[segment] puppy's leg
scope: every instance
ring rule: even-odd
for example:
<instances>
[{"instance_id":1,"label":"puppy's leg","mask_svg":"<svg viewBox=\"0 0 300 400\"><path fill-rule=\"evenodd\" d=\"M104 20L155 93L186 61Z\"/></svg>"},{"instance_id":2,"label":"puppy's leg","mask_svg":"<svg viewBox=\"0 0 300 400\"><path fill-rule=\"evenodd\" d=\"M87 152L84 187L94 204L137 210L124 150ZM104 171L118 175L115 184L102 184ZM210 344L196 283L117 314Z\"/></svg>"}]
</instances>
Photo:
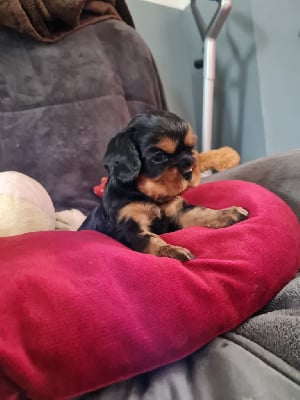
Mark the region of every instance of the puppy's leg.
<instances>
[{"instance_id":1,"label":"puppy's leg","mask_svg":"<svg viewBox=\"0 0 300 400\"><path fill-rule=\"evenodd\" d=\"M190 251L185 248L168 244L162 239L157 235L150 232L142 232L140 234L143 239L147 241L147 242L143 250L144 253L152 254L161 257L168 257L177 259L181 261L187 261L193 259L194 257L190 252Z\"/></svg>"},{"instance_id":2,"label":"puppy's leg","mask_svg":"<svg viewBox=\"0 0 300 400\"><path fill-rule=\"evenodd\" d=\"M188 250L182 247L167 244L160 236L151 232L151 226L154 220L161 218L160 208L150 203L135 202L127 205L120 210L118 218L118 233L116 238L134 250L161 257L168 257L177 259L181 261L187 261L193 259L194 257Z\"/></svg>"},{"instance_id":3,"label":"puppy's leg","mask_svg":"<svg viewBox=\"0 0 300 400\"><path fill-rule=\"evenodd\" d=\"M164 211L167 216L174 219L179 228L183 228L191 226L203 226L213 228L220 228L232 225L247 218L249 212L241 207L235 206L219 210L216 210L198 206L192 206L185 203L183 199L179 198L164 207Z\"/></svg>"},{"instance_id":4,"label":"puppy's leg","mask_svg":"<svg viewBox=\"0 0 300 400\"><path fill-rule=\"evenodd\" d=\"M204 226L212 228L220 228L229 226L234 224L247 218L248 212L244 209L240 207L235 207L235 206L224 209L219 210L215 210L197 206L187 209L183 209L178 217L178 224L183 228L196 225L199 226Z\"/></svg>"}]
</instances>

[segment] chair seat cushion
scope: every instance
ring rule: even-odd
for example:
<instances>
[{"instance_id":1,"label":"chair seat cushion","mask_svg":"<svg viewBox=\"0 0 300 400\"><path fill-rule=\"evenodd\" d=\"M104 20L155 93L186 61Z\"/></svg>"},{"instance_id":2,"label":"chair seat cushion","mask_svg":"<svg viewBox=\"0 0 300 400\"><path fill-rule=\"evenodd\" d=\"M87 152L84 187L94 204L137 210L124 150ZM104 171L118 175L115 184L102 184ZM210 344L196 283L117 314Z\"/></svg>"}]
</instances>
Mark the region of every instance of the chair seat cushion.
<instances>
[{"instance_id":1,"label":"chair seat cushion","mask_svg":"<svg viewBox=\"0 0 300 400\"><path fill-rule=\"evenodd\" d=\"M249 210L249 219L229 227L220 229L193 227L163 235L166 242L187 247L197 258L185 263L135 252L105 235L92 231L68 232L38 232L0 239L0 399L15 399L18 393L33 399L66 399L114 383L167 364L186 356L221 334L234 328L267 303L296 273L299 262L299 222L291 210L278 196L255 184L241 181L222 181L202 185L187 192L184 197L191 203L216 208L238 205Z\"/></svg>"},{"instance_id":2,"label":"chair seat cushion","mask_svg":"<svg viewBox=\"0 0 300 400\"><path fill-rule=\"evenodd\" d=\"M158 72L150 50L137 32L122 21L108 20L87 27L71 34L54 45L47 46L31 38L8 29L0 29L0 55L6 55L1 57L0 66L0 171L18 171L35 179L48 191L57 212L69 208L76 208L86 213L92 210L98 203L91 189L107 172L102 162L105 150L111 138L124 128L135 115L149 109L166 109L166 103ZM61 3L66 7L76 3L82 6L86 1L71 1L65 2L56 1L57 6Z\"/></svg>"}]
</instances>

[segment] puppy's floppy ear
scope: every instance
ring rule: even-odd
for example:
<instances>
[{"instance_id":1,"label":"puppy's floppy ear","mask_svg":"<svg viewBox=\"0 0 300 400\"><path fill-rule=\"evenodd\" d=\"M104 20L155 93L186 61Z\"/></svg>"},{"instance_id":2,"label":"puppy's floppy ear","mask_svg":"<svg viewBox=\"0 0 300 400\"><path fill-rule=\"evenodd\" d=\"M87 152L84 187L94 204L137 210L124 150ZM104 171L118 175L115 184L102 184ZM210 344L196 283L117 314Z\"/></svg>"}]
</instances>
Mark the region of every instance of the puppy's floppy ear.
<instances>
[{"instance_id":1,"label":"puppy's floppy ear","mask_svg":"<svg viewBox=\"0 0 300 400\"><path fill-rule=\"evenodd\" d=\"M106 152L104 156L104 166L108 171L109 175L113 177L117 180L124 183L128 183L134 180L139 174L141 167L141 161L137 150L129 131L127 130L121 132L114 137L109 143Z\"/></svg>"}]
</instances>

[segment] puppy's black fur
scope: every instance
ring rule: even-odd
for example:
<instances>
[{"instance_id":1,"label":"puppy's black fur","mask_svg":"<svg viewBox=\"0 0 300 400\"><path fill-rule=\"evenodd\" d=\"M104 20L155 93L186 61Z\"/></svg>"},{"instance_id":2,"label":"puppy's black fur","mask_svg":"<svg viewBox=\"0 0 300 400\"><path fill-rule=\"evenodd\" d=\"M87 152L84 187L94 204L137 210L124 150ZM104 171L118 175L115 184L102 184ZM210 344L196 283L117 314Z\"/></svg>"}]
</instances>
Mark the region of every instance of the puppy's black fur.
<instances>
[{"instance_id":1,"label":"puppy's black fur","mask_svg":"<svg viewBox=\"0 0 300 400\"><path fill-rule=\"evenodd\" d=\"M185 189L198 185L200 178L200 172L196 160L194 146L196 138L187 122L169 112L152 111L137 115L131 122L126 129L116 135L109 143L104 158L104 164L108 172L108 180L100 204L87 218L79 229L92 229L111 236L134 250L151 254L170 257L185 261L193 258L192 254L185 248L169 245L160 238L159 234L172 231L192 225L199 225L217 228L229 225L246 218L248 212L239 207L232 207L222 210L211 210L206 208L187 205L180 195Z\"/></svg>"}]
</instances>

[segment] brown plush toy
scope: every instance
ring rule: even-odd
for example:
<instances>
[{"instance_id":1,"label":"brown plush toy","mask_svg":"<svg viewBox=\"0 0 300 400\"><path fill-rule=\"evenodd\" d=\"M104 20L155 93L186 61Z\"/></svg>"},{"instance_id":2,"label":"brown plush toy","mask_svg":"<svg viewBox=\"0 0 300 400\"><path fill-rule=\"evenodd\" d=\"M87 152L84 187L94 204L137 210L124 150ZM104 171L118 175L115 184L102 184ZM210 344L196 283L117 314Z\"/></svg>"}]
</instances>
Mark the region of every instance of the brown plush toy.
<instances>
[{"instance_id":1,"label":"brown plush toy","mask_svg":"<svg viewBox=\"0 0 300 400\"><path fill-rule=\"evenodd\" d=\"M198 166L199 166L201 173L210 170L214 170L218 172L224 170L234 167L238 165L240 161L240 157L238 153L230 147L227 146L204 152L197 153Z\"/></svg>"},{"instance_id":2,"label":"brown plush toy","mask_svg":"<svg viewBox=\"0 0 300 400\"><path fill-rule=\"evenodd\" d=\"M200 172L203 172L211 170L220 171L228 169L238 165L240 161L240 157L238 153L233 149L227 146L204 152L196 152L197 159ZM102 177L98 185L94 186L93 191L96 196L101 197L103 193L107 181L107 177Z\"/></svg>"}]
</instances>

